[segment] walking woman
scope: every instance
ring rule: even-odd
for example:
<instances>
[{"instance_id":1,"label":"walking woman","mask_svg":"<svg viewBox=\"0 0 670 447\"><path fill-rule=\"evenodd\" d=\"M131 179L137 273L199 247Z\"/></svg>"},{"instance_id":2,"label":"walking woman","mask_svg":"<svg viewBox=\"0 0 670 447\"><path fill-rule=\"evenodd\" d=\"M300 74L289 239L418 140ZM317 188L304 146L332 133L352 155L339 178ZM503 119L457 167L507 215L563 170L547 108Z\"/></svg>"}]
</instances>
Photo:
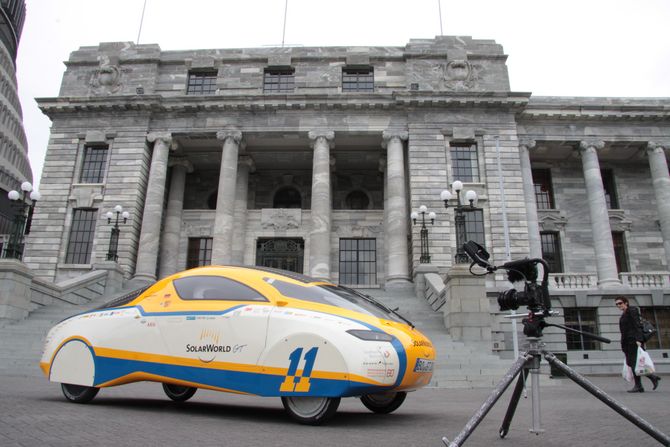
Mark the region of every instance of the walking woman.
<instances>
[{"instance_id":1,"label":"walking woman","mask_svg":"<svg viewBox=\"0 0 670 447\"><path fill-rule=\"evenodd\" d=\"M619 325L621 334L621 347L625 355L626 363L632 369L636 386L627 392L645 392L641 382L641 377L635 374L635 367L638 347L644 348L643 341L643 337L640 320L640 313L638 308L629 306L629 302L627 298L623 296L615 297L615 303L618 309L623 311L619 321ZM653 390L657 389L661 377L654 375L646 376L652 381Z\"/></svg>"}]
</instances>

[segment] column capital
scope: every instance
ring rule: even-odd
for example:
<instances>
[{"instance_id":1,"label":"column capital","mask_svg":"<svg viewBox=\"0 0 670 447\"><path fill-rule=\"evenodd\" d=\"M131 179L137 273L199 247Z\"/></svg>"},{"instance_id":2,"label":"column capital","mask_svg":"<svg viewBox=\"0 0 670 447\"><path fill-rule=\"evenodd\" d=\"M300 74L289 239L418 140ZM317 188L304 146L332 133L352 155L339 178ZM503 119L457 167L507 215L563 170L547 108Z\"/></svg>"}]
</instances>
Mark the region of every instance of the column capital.
<instances>
[{"instance_id":1,"label":"column capital","mask_svg":"<svg viewBox=\"0 0 670 447\"><path fill-rule=\"evenodd\" d=\"M238 129L232 128L230 129L225 129L217 132L217 139L221 140L225 143L227 139L232 138L237 145L239 146L242 140L242 132Z\"/></svg>"},{"instance_id":2,"label":"column capital","mask_svg":"<svg viewBox=\"0 0 670 447\"><path fill-rule=\"evenodd\" d=\"M322 138L328 144L331 149L335 146L333 142L335 134L334 131L320 130L313 130L308 132L308 138L313 141L310 142L310 147L314 148L315 144Z\"/></svg>"},{"instance_id":3,"label":"column capital","mask_svg":"<svg viewBox=\"0 0 670 447\"><path fill-rule=\"evenodd\" d=\"M184 157L176 157L174 158L170 158L168 162L168 167L183 167L186 171L186 172L190 173L194 172L194 167L192 163L187 159Z\"/></svg>"},{"instance_id":4,"label":"column capital","mask_svg":"<svg viewBox=\"0 0 670 447\"><path fill-rule=\"evenodd\" d=\"M382 147L385 149L389 142L395 139L402 141L406 141L408 138L408 131L404 130L396 129L387 129L382 132L382 140L383 138Z\"/></svg>"},{"instance_id":5,"label":"column capital","mask_svg":"<svg viewBox=\"0 0 670 447\"><path fill-rule=\"evenodd\" d=\"M533 149L536 145L536 141L532 139L523 138L519 140L519 146L527 148L528 150Z\"/></svg>"},{"instance_id":6,"label":"column capital","mask_svg":"<svg viewBox=\"0 0 670 447\"><path fill-rule=\"evenodd\" d=\"M606 143L602 140L594 139L586 139L579 142L579 150L581 151L585 151L591 148L595 150L599 150L604 148L605 144Z\"/></svg>"},{"instance_id":7,"label":"column capital","mask_svg":"<svg viewBox=\"0 0 670 447\"><path fill-rule=\"evenodd\" d=\"M172 135L170 132L149 132L146 138L148 142L153 143L158 141L162 141L167 146L173 149L176 148L176 142L173 142Z\"/></svg>"},{"instance_id":8,"label":"column capital","mask_svg":"<svg viewBox=\"0 0 670 447\"><path fill-rule=\"evenodd\" d=\"M238 158L238 167L240 166L244 166L248 167L249 171L249 172L254 173L256 168L255 163L252 157L248 155L240 155Z\"/></svg>"},{"instance_id":9,"label":"column capital","mask_svg":"<svg viewBox=\"0 0 670 447\"><path fill-rule=\"evenodd\" d=\"M669 149L670 148L670 144L656 143L658 142L649 141L647 144L646 148L647 152L655 152L659 153Z\"/></svg>"}]
</instances>

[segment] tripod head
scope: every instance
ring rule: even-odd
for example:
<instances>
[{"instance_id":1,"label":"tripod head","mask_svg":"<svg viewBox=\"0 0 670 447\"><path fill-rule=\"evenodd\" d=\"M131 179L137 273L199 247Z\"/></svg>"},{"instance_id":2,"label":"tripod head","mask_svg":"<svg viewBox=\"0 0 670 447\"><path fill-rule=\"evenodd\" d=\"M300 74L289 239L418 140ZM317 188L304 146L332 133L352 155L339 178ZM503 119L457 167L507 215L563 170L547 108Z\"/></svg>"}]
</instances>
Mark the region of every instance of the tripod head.
<instances>
[{"instance_id":1,"label":"tripod head","mask_svg":"<svg viewBox=\"0 0 670 447\"><path fill-rule=\"evenodd\" d=\"M552 316L551 307L551 300L548 288L549 266L542 258L527 258L510 261L498 266L489 262L490 255L485 248L473 241L468 241L463 245L463 249L472 260L470 267L470 272L475 275L480 275L473 272L472 268L476 265L486 270L486 274L492 273L500 269L507 271L507 280L512 283L523 281L524 285L524 291L517 291L514 287L499 293L497 300L501 311L518 309L520 305L525 305L529 311L527 316L522 321L524 334L528 337L542 337L542 331L545 327L552 326L556 327L607 343L611 343L609 339L590 333L578 330L561 325L546 322L546 317ZM542 266L542 280L538 284L538 265Z\"/></svg>"}]
</instances>

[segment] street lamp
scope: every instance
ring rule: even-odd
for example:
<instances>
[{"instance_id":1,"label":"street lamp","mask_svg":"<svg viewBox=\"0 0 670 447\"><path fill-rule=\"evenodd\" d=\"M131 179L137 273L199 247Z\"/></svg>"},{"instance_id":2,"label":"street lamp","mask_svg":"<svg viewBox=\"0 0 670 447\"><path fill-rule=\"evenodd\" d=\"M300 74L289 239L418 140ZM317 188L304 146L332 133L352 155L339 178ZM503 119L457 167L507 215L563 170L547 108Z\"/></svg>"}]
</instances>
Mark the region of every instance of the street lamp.
<instances>
[{"instance_id":1,"label":"street lamp","mask_svg":"<svg viewBox=\"0 0 670 447\"><path fill-rule=\"evenodd\" d=\"M22 259L24 242L24 235L29 234L35 205L37 201L41 199L41 194L37 191L33 189L33 185L27 181L21 184L21 192L13 190L8 193L8 197L12 202L12 207L14 210L14 217L8 242L3 254L4 258Z\"/></svg>"},{"instance_id":2,"label":"street lamp","mask_svg":"<svg viewBox=\"0 0 670 447\"><path fill-rule=\"evenodd\" d=\"M412 212L410 216L415 226L420 212L421 216L421 227L420 234L421 248L421 252L420 263L430 263L430 258L428 242L428 231L426 225L426 218L427 208L424 204L419 207L419 213L415 212L417 211ZM431 211L428 215L431 225L433 225L437 214Z\"/></svg>"},{"instance_id":3,"label":"street lamp","mask_svg":"<svg viewBox=\"0 0 670 447\"><path fill-rule=\"evenodd\" d=\"M465 198L470 205L461 204L460 193L463 188L463 182L455 180L452 185L458 203L453 207L455 211L455 221L456 235L457 251L455 257L455 263L468 263L468 257L463 249L463 245L467 240L467 234L465 222L465 213L479 210L475 206L477 198L476 192L472 190L468 190L465 195ZM444 200L445 208L449 207L448 201L452 199L453 195L449 190L443 190L440 195L441 200Z\"/></svg>"},{"instance_id":4,"label":"street lamp","mask_svg":"<svg viewBox=\"0 0 670 447\"><path fill-rule=\"evenodd\" d=\"M105 214L109 225L116 214L114 225L111 229L109 248L107 255L107 260L117 262L118 260L118 243L120 231L119 226L119 216L123 217L123 223L126 224L129 217L129 213L123 210L122 205L116 205L114 208L114 212L109 211Z\"/></svg>"}]
</instances>

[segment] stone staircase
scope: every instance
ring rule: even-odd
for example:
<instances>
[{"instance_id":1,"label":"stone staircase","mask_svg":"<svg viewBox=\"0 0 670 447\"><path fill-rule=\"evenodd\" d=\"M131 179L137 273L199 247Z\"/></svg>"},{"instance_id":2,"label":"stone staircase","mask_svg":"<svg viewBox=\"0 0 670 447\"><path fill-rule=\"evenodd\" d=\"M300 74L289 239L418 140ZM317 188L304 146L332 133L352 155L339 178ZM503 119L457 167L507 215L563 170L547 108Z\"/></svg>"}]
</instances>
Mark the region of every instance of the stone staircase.
<instances>
[{"instance_id":1,"label":"stone staircase","mask_svg":"<svg viewBox=\"0 0 670 447\"><path fill-rule=\"evenodd\" d=\"M435 368L431 386L442 388L467 388L492 387L496 385L508 370L513 360L503 360L493 354L488 346L467 345L462 342L457 342L452 340L445 327L442 313L434 311L425 300L416 297L412 289L403 290L385 289L359 289L360 292L371 296L393 309L398 308L398 312L413 323L416 327L432 341L437 353Z\"/></svg>"}]
</instances>

